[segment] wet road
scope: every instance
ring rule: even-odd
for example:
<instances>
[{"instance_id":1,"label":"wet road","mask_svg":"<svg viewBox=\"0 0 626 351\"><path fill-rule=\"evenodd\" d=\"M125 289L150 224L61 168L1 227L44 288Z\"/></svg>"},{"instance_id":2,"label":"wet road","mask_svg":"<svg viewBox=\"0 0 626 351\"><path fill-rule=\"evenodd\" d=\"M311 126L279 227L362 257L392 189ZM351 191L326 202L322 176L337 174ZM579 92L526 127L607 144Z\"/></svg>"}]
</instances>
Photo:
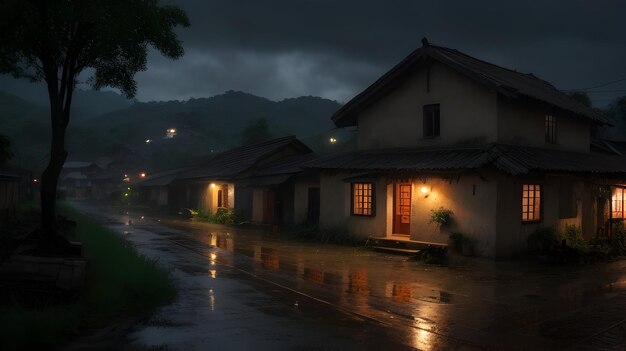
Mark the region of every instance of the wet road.
<instances>
[{"instance_id":1,"label":"wet road","mask_svg":"<svg viewBox=\"0 0 626 351\"><path fill-rule=\"evenodd\" d=\"M144 254L158 259L160 264L170 268L180 287L179 298L174 304L164 307L149 321L139 326L129 337L134 347L148 345L184 350L226 349L301 350L393 349L446 350L548 350L563 349L586 350L624 350L626 346L626 262L575 268L541 266L525 263L455 258L449 267L431 266L409 260L405 257L372 252L362 249L281 239L279 234L202 223L141 217L140 213L121 215L83 206L83 210L100 218L112 229L123 234ZM124 225L130 218L133 226Z\"/></svg>"}]
</instances>

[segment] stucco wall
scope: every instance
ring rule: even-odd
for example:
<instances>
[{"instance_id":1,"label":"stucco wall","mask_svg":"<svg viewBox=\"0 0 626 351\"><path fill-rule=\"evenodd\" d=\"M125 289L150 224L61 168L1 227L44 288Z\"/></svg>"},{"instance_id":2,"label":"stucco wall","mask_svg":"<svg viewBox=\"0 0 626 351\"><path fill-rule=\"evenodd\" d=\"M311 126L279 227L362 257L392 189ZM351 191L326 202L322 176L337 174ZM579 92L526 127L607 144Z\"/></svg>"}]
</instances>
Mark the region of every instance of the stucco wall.
<instances>
[{"instance_id":1,"label":"stucco wall","mask_svg":"<svg viewBox=\"0 0 626 351\"><path fill-rule=\"evenodd\" d=\"M551 111L546 106L526 100L515 100L500 96L498 96L498 142L509 144L534 146L582 152L589 152L590 142L590 126L589 122L569 116L563 112ZM545 117L547 113L556 117L557 124L556 133L557 144L546 143L545 138Z\"/></svg>"},{"instance_id":2,"label":"stucco wall","mask_svg":"<svg viewBox=\"0 0 626 351\"><path fill-rule=\"evenodd\" d=\"M559 230L564 230L566 225L582 226L583 213L589 211L591 198L585 196L585 187L582 180L573 177L559 176L531 177L508 177L504 175L499 175L498 182L497 232L498 230L496 256L509 256L517 254L525 250L527 246L526 242L528 235L538 228L544 226L554 226ZM541 204L542 208L541 221L537 223L523 223L521 218L522 196L522 184L542 184L542 195ZM575 217L561 218L559 211L559 185L564 182L574 182L573 194L577 208Z\"/></svg>"},{"instance_id":3,"label":"stucco wall","mask_svg":"<svg viewBox=\"0 0 626 351\"><path fill-rule=\"evenodd\" d=\"M251 218L253 222L262 223L263 221L263 193L264 189L252 189L252 213Z\"/></svg>"},{"instance_id":4,"label":"stucco wall","mask_svg":"<svg viewBox=\"0 0 626 351\"><path fill-rule=\"evenodd\" d=\"M350 214L350 183L342 180L351 175L346 172L321 172L320 177L320 228L325 229L346 229L351 236L363 238L384 236L386 227L386 216L384 211L386 204L386 184L384 180L376 180L376 204L377 212L375 216L354 216Z\"/></svg>"},{"instance_id":5,"label":"stucco wall","mask_svg":"<svg viewBox=\"0 0 626 351\"><path fill-rule=\"evenodd\" d=\"M432 63L430 70L430 91L427 91L426 69L422 69L408 77L406 81L391 92L361 112L358 117L358 149L367 149L405 147L438 146L460 144L472 144L494 142L497 137L497 93L484 86L439 63ZM423 105L440 103L440 138L423 138Z\"/></svg>"},{"instance_id":6,"label":"stucco wall","mask_svg":"<svg viewBox=\"0 0 626 351\"><path fill-rule=\"evenodd\" d=\"M297 225L305 223L307 219L308 211L308 195L309 188L319 188L320 186L319 182L315 181L305 181L295 180L293 184L294 188L294 197L293 220L293 224Z\"/></svg>"},{"instance_id":7,"label":"stucco wall","mask_svg":"<svg viewBox=\"0 0 626 351\"><path fill-rule=\"evenodd\" d=\"M412 196L411 239L415 240L444 243L448 243L450 233L459 232L476 240L475 251L482 256L494 256L496 239L496 214L497 182L494 174L484 174L482 179L476 175L466 175L444 179L440 177L427 177L425 183L419 180L412 181ZM430 223L431 210L440 208L440 206L453 212L451 225L440 228L436 223ZM420 191L423 186L432 189L426 198Z\"/></svg>"}]
</instances>

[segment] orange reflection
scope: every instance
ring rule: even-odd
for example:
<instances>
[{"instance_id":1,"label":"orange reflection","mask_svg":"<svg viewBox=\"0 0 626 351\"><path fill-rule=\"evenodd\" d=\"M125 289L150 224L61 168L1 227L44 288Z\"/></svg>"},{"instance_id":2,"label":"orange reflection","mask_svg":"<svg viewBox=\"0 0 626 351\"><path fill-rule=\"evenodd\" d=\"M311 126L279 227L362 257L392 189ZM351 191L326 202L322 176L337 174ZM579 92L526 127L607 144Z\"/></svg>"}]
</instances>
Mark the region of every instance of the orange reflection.
<instances>
[{"instance_id":1,"label":"orange reflection","mask_svg":"<svg viewBox=\"0 0 626 351\"><path fill-rule=\"evenodd\" d=\"M368 278L368 274L366 269L357 269L349 274L348 292L360 295L368 295L369 293Z\"/></svg>"},{"instance_id":2,"label":"orange reflection","mask_svg":"<svg viewBox=\"0 0 626 351\"><path fill-rule=\"evenodd\" d=\"M304 268L304 276L303 274L304 279L312 281L318 283L323 284L324 282L324 272L322 271L308 268Z\"/></svg>"},{"instance_id":3,"label":"orange reflection","mask_svg":"<svg viewBox=\"0 0 626 351\"><path fill-rule=\"evenodd\" d=\"M410 302L412 293L411 291L411 287L410 283L402 282L396 283L388 283L387 288L386 296L391 298L393 301L407 303L405 302Z\"/></svg>"},{"instance_id":4,"label":"orange reflection","mask_svg":"<svg viewBox=\"0 0 626 351\"><path fill-rule=\"evenodd\" d=\"M261 250L261 262L262 268L272 270L279 270L280 266L280 263L278 254L278 250L275 249L262 247Z\"/></svg>"}]
</instances>

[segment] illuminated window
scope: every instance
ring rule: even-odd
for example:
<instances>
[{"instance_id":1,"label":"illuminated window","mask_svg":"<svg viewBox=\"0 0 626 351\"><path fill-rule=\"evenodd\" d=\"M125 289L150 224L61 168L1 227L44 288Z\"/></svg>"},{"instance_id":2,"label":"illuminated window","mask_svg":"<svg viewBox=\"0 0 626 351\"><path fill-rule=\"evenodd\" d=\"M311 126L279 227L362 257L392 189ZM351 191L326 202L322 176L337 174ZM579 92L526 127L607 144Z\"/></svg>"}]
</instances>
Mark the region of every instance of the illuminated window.
<instances>
[{"instance_id":1,"label":"illuminated window","mask_svg":"<svg viewBox=\"0 0 626 351\"><path fill-rule=\"evenodd\" d=\"M625 193L623 188L613 188L611 208L612 208L612 218L624 218L624 197Z\"/></svg>"},{"instance_id":2,"label":"illuminated window","mask_svg":"<svg viewBox=\"0 0 626 351\"><path fill-rule=\"evenodd\" d=\"M545 118L545 141L548 143L555 144L556 142L556 117L555 117L551 115L546 115Z\"/></svg>"},{"instance_id":3,"label":"illuminated window","mask_svg":"<svg viewBox=\"0 0 626 351\"><path fill-rule=\"evenodd\" d=\"M535 184L524 184L522 194L522 222L536 222L541 220L540 212L541 210L541 185Z\"/></svg>"},{"instance_id":4,"label":"illuminated window","mask_svg":"<svg viewBox=\"0 0 626 351\"><path fill-rule=\"evenodd\" d=\"M436 137L440 135L440 104L431 104L429 105L424 105L423 110L423 136L426 138Z\"/></svg>"},{"instance_id":5,"label":"illuminated window","mask_svg":"<svg viewBox=\"0 0 626 351\"><path fill-rule=\"evenodd\" d=\"M372 216L375 214L374 195L374 183L352 183L352 215Z\"/></svg>"}]
</instances>

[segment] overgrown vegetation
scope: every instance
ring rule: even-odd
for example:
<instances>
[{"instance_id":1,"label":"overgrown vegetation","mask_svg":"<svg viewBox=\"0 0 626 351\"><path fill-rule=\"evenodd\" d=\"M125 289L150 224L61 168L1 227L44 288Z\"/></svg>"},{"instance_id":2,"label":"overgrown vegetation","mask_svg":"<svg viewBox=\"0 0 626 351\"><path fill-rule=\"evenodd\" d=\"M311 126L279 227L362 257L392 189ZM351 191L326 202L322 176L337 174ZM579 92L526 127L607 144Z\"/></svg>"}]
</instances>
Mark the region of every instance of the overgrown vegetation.
<instances>
[{"instance_id":1,"label":"overgrown vegetation","mask_svg":"<svg viewBox=\"0 0 626 351\"><path fill-rule=\"evenodd\" d=\"M539 257L544 261L554 263L591 263L613 259L617 257L626 255L626 231L622 222L613 224L613 236L608 240L593 240L589 241L584 238L580 227L573 225L566 226L563 232L559 233L554 227L541 227L535 230L527 239L528 247L531 252Z\"/></svg>"},{"instance_id":2,"label":"overgrown vegetation","mask_svg":"<svg viewBox=\"0 0 626 351\"><path fill-rule=\"evenodd\" d=\"M197 210L192 210L193 218L200 221L218 224L237 224L242 222L242 218L241 214L238 210L230 208L218 208L215 214L207 213Z\"/></svg>"},{"instance_id":3,"label":"overgrown vegetation","mask_svg":"<svg viewBox=\"0 0 626 351\"><path fill-rule=\"evenodd\" d=\"M89 263L87 268L85 285L79 296L71 302L58 305L49 292L41 295L40 300L35 304L23 300L19 294L15 294L0 306L0 338L3 350L48 349L67 341L71 334L83 329L100 327L120 317L139 314L172 301L177 293L168 272L153 260L138 254L131 244L124 240L120 235L105 228L94 221L67 208L62 208L63 214L77 221L76 229L70 234L73 239L83 243L84 254Z\"/></svg>"}]
</instances>

